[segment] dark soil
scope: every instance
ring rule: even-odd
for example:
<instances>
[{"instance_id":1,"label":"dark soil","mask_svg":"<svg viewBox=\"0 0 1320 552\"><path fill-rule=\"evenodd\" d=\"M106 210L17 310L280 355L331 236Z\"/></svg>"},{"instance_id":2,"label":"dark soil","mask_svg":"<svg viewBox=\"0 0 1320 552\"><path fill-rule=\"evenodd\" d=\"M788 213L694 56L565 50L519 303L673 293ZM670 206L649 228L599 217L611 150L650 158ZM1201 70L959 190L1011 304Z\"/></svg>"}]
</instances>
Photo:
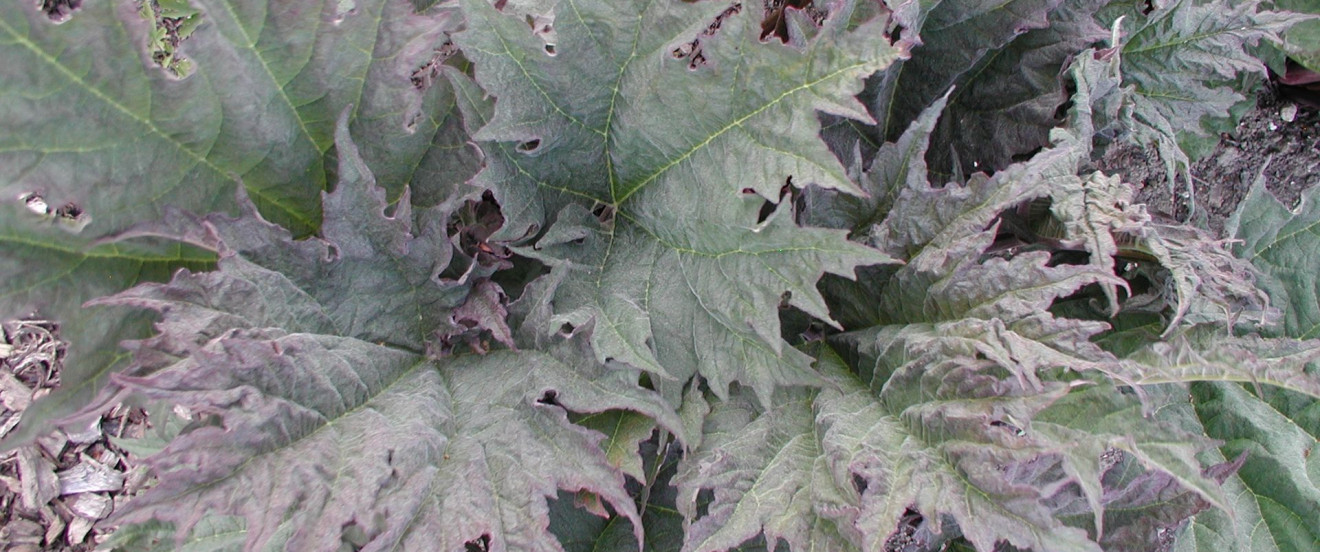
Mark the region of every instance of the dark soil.
<instances>
[{"instance_id":1,"label":"dark soil","mask_svg":"<svg viewBox=\"0 0 1320 552\"><path fill-rule=\"evenodd\" d=\"M1259 176L1263 176L1266 187L1286 205L1295 206L1303 190L1320 184L1320 110L1282 98L1271 89L1259 93L1256 107L1248 112L1233 131L1222 134L1220 143L1211 155L1194 163L1191 169L1195 199L1194 210L1187 196L1185 183L1180 180L1174 187L1169 185L1163 164L1154 150L1128 145L1111 147L1097 165L1103 172L1120 175L1137 189L1137 200L1146 203L1151 209L1207 229L1218 235L1222 234L1224 222L1233 214Z\"/></svg>"}]
</instances>

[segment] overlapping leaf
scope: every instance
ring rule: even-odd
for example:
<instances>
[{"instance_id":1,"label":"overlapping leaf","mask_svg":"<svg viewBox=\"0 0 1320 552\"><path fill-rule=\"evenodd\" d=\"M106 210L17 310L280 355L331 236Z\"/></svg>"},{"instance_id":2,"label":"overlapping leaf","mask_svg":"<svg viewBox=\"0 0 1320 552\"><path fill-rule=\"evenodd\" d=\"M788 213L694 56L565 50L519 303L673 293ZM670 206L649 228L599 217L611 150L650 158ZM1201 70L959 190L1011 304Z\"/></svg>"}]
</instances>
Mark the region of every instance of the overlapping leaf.
<instances>
[{"instance_id":1,"label":"overlapping leaf","mask_svg":"<svg viewBox=\"0 0 1320 552\"><path fill-rule=\"evenodd\" d=\"M850 276L855 266L885 262L885 256L845 240L841 232L797 227L782 206L762 221L757 216L766 198L777 203L784 183L855 190L818 136L814 110L866 119L865 111L853 98L864 78L899 56L876 21L849 29L850 2L840 3L820 28L798 20L791 44L760 40L761 3L562 2L555 13L556 42L551 48L530 33L524 20L501 13L482 0L463 3L472 29L457 38L467 57L476 63L476 81L495 98L493 113L474 137L487 141L488 165L475 182L493 190L506 215L505 239L538 236L520 252L551 266L554 281L553 316L542 332L587 329L599 360L621 362L679 382L699 371L721 395L733 380L751 385L767 403L775 386L818 383L805 356L782 344L777 313L781 300L823 320L829 317L815 283L824 272ZM472 113L482 113L478 91L471 90ZM456 74L458 86L467 91L472 85Z\"/></svg>"},{"instance_id":2,"label":"overlapping leaf","mask_svg":"<svg viewBox=\"0 0 1320 552\"><path fill-rule=\"evenodd\" d=\"M150 25L137 4L92 2L80 5L57 24L32 2L0 6L0 154L0 225L0 317L21 316L33 311L62 323L62 335L76 345L63 377L70 387L30 412L24 427L48 423L89 400L112 373L124 366L113 352L119 340L144 336L143 326L107 309L82 311L82 302L146 281L163 281L174 268L202 268L212 259L176 246L141 243L94 244L94 240L161 217L170 206L201 213L232 210L235 187L242 185L267 217L304 236L320 226L319 194L333 168L332 134L336 117L349 103L355 105L352 130L369 144L363 156L395 195L411 181L419 205L432 205L449 198L475 169L475 156L460 149L466 140L447 83L432 86L447 35L461 22L452 8L440 6L418 13L409 2L376 0L347 4L336 2L281 4L245 0L196 2L200 24L177 49L193 69L182 78L160 67L148 54ZM81 212L80 235L58 232L34 222L14 200L35 192L55 211L71 204Z\"/></svg>"},{"instance_id":3,"label":"overlapping leaf","mask_svg":"<svg viewBox=\"0 0 1320 552\"><path fill-rule=\"evenodd\" d=\"M544 502L560 490L593 492L621 515L639 521L622 476L599 446L600 435L569 423L565 411L635 410L678 430L680 424L656 395L587 364L571 367L542 352L501 352L482 357L429 358L420 349L463 297L463 285L439 280L452 248L437 207L415 216L424 223L414 232L407 193L388 217L383 189L377 187L341 124L337 141L340 183L325 199L324 237L299 243L249 209L241 219L216 216L193 227L185 239L213 239L222 253L217 272L178 274L170 283L143 285L100 301L155 309L163 314L158 336L132 344L137 366L155 368L152 374L117 378L132 392L184 406L215 423L193 424L150 461L161 482L116 515L119 521L161 520L175 523L183 535L202 519L219 513L244 517L248 549L274 543L293 549L332 549L345 539L367 549L453 550L483 540L495 549L558 550Z\"/></svg>"},{"instance_id":4,"label":"overlapping leaf","mask_svg":"<svg viewBox=\"0 0 1320 552\"><path fill-rule=\"evenodd\" d=\"M680 506L693 518L692 502L701 488L715 488L715 500L689 533L689 550L719 550L763 531L769 539L783 538L794 550L815 547L881 550L907 510L917 510L938 528L947 515L979 549L990 549L999 540L1037 549L1098 549L1081 529L1068 528L1053 517L1046 503L1054 489L1076 479L1082 468L1055 469L1078 461L1065 454L1070 442L1031 432L1028 424L1035 414L1068 391L1066 385L1041 380L1040 373L1059 367L1108 370L1109 357L1087 339L1105 328L1102 324L1056 318L1044 312L1054 300L1089 284L1111 281L1112 276L1088 266L1051 266L1043 253L984 258L995 237L1000 212L1076 181L1077 152L1066 144L992 176L974 174L966 186L930 187L924 175L906 173L913 153L923 150L937 106L895 148L883 147L863 181L874 202L833 199L859 220L841 220L838 211L830 216L831 224L859 230L854 235L907 262L886 276L858 284L870 298L871 329L844 334L838 341L858 353L859 377L832 367L831 389L781 405L757 418L754 408L717 403L699 450L680 479ZM874 211L885 201L893 201L888 213ZM866 481L861 490L853 485L853 476Z\"/></svg>"},{"instance_id":5,"label":"overlapping leaf","mask_svg":"<svg viewBox=\"0 0 1320 552\"><path fill-rule=\"evenodd\" d=\"M874 78L863 96L880 126L868 137L874 144L896 139L925 107L947 92L953 90L946 113L935 130L932 149L928 155L936 174L947 175L1002 168L1048 144L1048 132L1060 122L1057 111L1067 100L1060 74L1069 57L1105 35L1091 16L1104 3L1088 0L1048 1L982 2L936 2L916 8L917 2L899 9L919 9L921 16L905 23L904 38L915 43L912 59L897 63Z\"/></svg>"},{"instance_id":6,"label":"overlapping leaf","mask_svg":"<svg viewBox=\"0 0 1320 552\"><path fill-rule=\"evenodd\" d=\"M1128 116L1130 139L1143 146L1153 143L1158 149L1172 183L1177 174L1185 176L1191 160L1180 143L1184 135L1206 134L1205 125L1214 119L1227 117L1229 108L1244 98L1233 88L1233 82L1241 76L1253 73L1264 74L1264 65L1244 49L1264 39L1279 42L1279 33L1306 18L1285 13L1264 10L1260 1L1232 2L1221 0L1206 2L1185 0L1158 4L1148 11L1142 3L1113 3L1104 13L1104 20L1117 23L1117 18L1122 17L1120 30L1127 36L1115 36L1120 43L1114 44L1123 60L1123 83L1131 86Z\"/></svg>"},{"instance_id":7,"label":"overlapping leaf","mask_svg":"<svg viewBox=\"0 0 1320 552\"><path fill-rule=\"evenodd\" d=\"M1217 452L1225 456L1247 452L1247 462L1226 487L1234 497L1236 516L1200 515L1182 535L1177 550L1199 551L1229 548L1256 551L1309 550L1320 541L1314 525L1304 521L1320 514L1320 460L1312 453L1320 443L1320 403L1314 390L1303 389L1310 394L1264 388L1258 396L1235 384L1203 384L1193 387L1195 410L1183 416L1203 425L1207 434L1225 442ZM1282 334L1312 338L1317 324L1315 264L1303 253L1316 239L1315 189L1308 190L1296 210L1287 209L1258 182L1227 225L1226 231L1242 241L1238 253L1261 271L1260 285L1283 310ZM1294 376L1317 376L1313 363Z\"/></svg>"},{"instance_id":8,"label":"overlapping leaf","mask_svg":"<svg viewBox=\"0 0 1320 552\"><path fill-rule=\"evenodd\" d=\"M1116 241L1124 231L1159 237L1178 228L1156 229L1144 215L1115 226L1098 219L1119 220L1127 203L1111 193L1123 185L1100 175L1104 190L1076 174L1088 157L1096 125L1091 112L1115 108L1116 81L1089 80L1080 74L1079 95L1067 127L1053 133L1054 147L992 175L974 174L965 185L929 186L923 175L906 172L924 147L941 102L925 113L897 144L885 144L861 179L872 199L854 200L825 193L810 193L807 204L818 209L837 205L819 220L846 229L907 264L881 273L840 299L852 325L866 319L876 327L844 334L834 341L855 353L859 401L868 401L879 417L912 424L879 429L880 422L831 433L819 427L831 390L801 405L735 416L737 429L708 434L683 481L689 501L701 487L718 489L708 514L694 522L688 546L714 550L761 532L799 547L836 545L880 549L909 508L936 525L949 518L978 549L989 549L999 540L1037 549L1084 549L1104 534L1103 520L1114 519L1118 532L1103 542L1149 543L1148 536L1122 516L1105 513L1106 504L1139 506L1145 499L1108 484L1101 458L1110 449L1125 451L1186 508L1155 506L1166 531L1210 504L1224 508L1229 502L1195 456L1203 444L1197 433L1146 420L1141 403L1107 388L1069 394L1054 370L1063 368L1130 385L1210 379L1265 382L1301 389L1314 388L1317 379L1299 370L1315 355L1306 344L1224 336L1224 326L1196 328L1161 344L1157 335L1147 335L1139 352L1118 357L1092 343L1108 325L1046 313L1054 303L1091 284L1120 286L1113 270ZM999 245L1004 214L1038 198L1052 199L1060 220L1078 220L1074 234L1084 250L1101 259L1085 264L1055 264L1047 253ZM869 444L879 459L822 469L817 448L909 432L911 457L895 458L892 451L907 450L899 441ZM1090 523L1069 520L1087 531L1071 532L1055 516L1060 488L1076 494ZM1196 297L1220 297L1213 292L1250 287L1240 272L1229 271L1208 284L1192 287ZM1207 265L1168 264L1181 277L1207 277ZM780 515L757 505L794 503L795 515ZM772 438L751 438L783 426L800 428ZM849 420L867 419L857 407L847 409ZM852 476L875 478L856 490ZM832 472L835 484L817 481ZM805 530L829 526L827 534ZM921 483L895 490L913 479Z\"/></svg>"},{"instance_id":9,"label":"overlapping leaf","mask_svg":"<svg viewBox=\"0 0 1320 552\"><path fill-rule=\"evenodd\" d=\"M707 439L680 471L680 507L689 518L696 518L695 499L702 488L715 489L714 501L689 531L685 550L722 550L764 531L767 539L784 539L792 549L883 550L908 508L924 513L940 533L940 519L956 521L964 536L986 551L1001 539L1020 547L1055 550L1099 550L1081 530L1066 527L1053 518L1043 503L1064 482L1057 468L1060 443L1034 437L1028 428L1015 427L1067 389L1057 385L1042 394L996 376L986 367L949 358L935 363L944 350L901 368L877 395L875 385L853 375L829 352L818 366L832 382L832 388L778 403L775 409L760 415L750 403L721 402L708 420ZM940 385L941 381L962 381L960 385Z\"/></svg>"},{"instance_id":10,"label":"overlapping leaf","mask_svg":"<svg viewBox=\"0 0 1320 552\"><path fill-rule=\"evenodd\" d=\"M1260 287L1267 291L1275 304L1286 306L1283 313L1283 330L1288 335L1300 338L1320 338L1320 276L1314 269L1316 264L1308 253L1320 245L1320 188L1306 190L1296 209L1288 209L1266 189L1262 178L1258 180L1224 230L1242 242L1238 247L1238 254L1258 268L1263 273L1259 281Z\"/></svg>"}]
</instances>

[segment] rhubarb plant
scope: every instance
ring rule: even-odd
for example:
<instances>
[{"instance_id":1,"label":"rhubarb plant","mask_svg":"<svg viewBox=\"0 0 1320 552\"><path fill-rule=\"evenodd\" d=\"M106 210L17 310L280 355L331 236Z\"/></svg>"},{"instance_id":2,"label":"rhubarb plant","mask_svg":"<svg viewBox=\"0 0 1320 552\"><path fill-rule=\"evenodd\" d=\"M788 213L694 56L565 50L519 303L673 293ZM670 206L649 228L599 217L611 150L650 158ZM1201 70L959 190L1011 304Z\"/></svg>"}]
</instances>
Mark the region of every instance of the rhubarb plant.
<instances>
[{"instance_id":1,"label":"rhubarb plant","mask_svg":"<svg viewBox=\"0 0 1320 552\"><path fill-rule=\"evenodd\" d=\"M1238 249L1202 230L1150 215L1121 179L1093 170L1092 161L1119 140L1159 148L1173 173L1186 168L1184 141L1239 98L1241 77L1265 70L1246 48L1307 18L1255 2L1028 0L996 2L556 0L148 1L0 6L0 302L5 316L51 316L73 346L60 390L34 405L4 444L12 448L123 401L147 405L158 432L123 447L143 456L156 482L109 517L112 549L465 550L1307 550L1318 538L1314 410L1320 393L1313 271L1293 271L1314 216L1290 213L1254 194L1237 219Z\"/></svg>"}]
</instances>

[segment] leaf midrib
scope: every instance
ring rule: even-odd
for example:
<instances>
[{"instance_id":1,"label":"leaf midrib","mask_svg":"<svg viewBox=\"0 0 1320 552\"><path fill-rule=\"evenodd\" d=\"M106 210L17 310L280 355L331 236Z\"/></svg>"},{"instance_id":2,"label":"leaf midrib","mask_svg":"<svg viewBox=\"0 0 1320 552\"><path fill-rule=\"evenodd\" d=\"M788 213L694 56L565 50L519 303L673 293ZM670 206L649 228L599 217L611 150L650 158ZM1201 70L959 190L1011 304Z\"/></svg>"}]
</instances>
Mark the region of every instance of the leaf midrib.
<instances>
[{"instance_id":1,"label":"leaf midrib","mask_svg":"<svg viewBox=\"0 0 1320 552\"><path fill-rule=\"evenodd\" d=\"M141 116L83 79L56 59L50 56L26 36L21 34L7 22L0 18L0 29L17 43L30 52L33 57L55 69L56 73L62 76L70 82L131 120L147 128L151 134L217 175L220 179L229 181L242 185L241 181L234 175L225 171L206 157L192 150L157 126L152 120ZM264 188L248 188L247 191L283 211L286 216L310 228L315 227L315 223L299 210L289 206L282 199L269 195Z\"/></svg>"}]
</instances>

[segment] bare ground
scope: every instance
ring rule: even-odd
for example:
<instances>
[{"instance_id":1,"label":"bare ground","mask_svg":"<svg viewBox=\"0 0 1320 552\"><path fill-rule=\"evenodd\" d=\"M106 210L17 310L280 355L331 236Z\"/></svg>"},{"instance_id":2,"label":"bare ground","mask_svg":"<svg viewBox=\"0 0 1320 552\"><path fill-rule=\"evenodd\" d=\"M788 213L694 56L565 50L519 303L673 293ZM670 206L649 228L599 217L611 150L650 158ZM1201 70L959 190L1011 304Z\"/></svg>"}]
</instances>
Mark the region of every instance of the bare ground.
<instances>
[{"instance_id":1,"label":"bare ground","mask_svg":"<svg viewBox=\"0 0 1320 552\"><path fill-rule=\"evenodd\" d=\"M1282 98L1268 88L1259 95L1256 107L1248 112L1233 131L1220 135L1221 141L1212 154L1194 163L1191 169L1195 194L1195 209L1187 196L1184 181L1169 187L1164 167L1155 151L1127 145L1110 148L1097 167L1107 173L1118 174L1137 188L1137 200L1145 203L1152 209L1205 228L1220 236L1225 220L1233 214L1262 171L1266 187L1286 205L1295 206L1303 190L1320 184L1320 111Z\"/></svg>"}]
</instances>

